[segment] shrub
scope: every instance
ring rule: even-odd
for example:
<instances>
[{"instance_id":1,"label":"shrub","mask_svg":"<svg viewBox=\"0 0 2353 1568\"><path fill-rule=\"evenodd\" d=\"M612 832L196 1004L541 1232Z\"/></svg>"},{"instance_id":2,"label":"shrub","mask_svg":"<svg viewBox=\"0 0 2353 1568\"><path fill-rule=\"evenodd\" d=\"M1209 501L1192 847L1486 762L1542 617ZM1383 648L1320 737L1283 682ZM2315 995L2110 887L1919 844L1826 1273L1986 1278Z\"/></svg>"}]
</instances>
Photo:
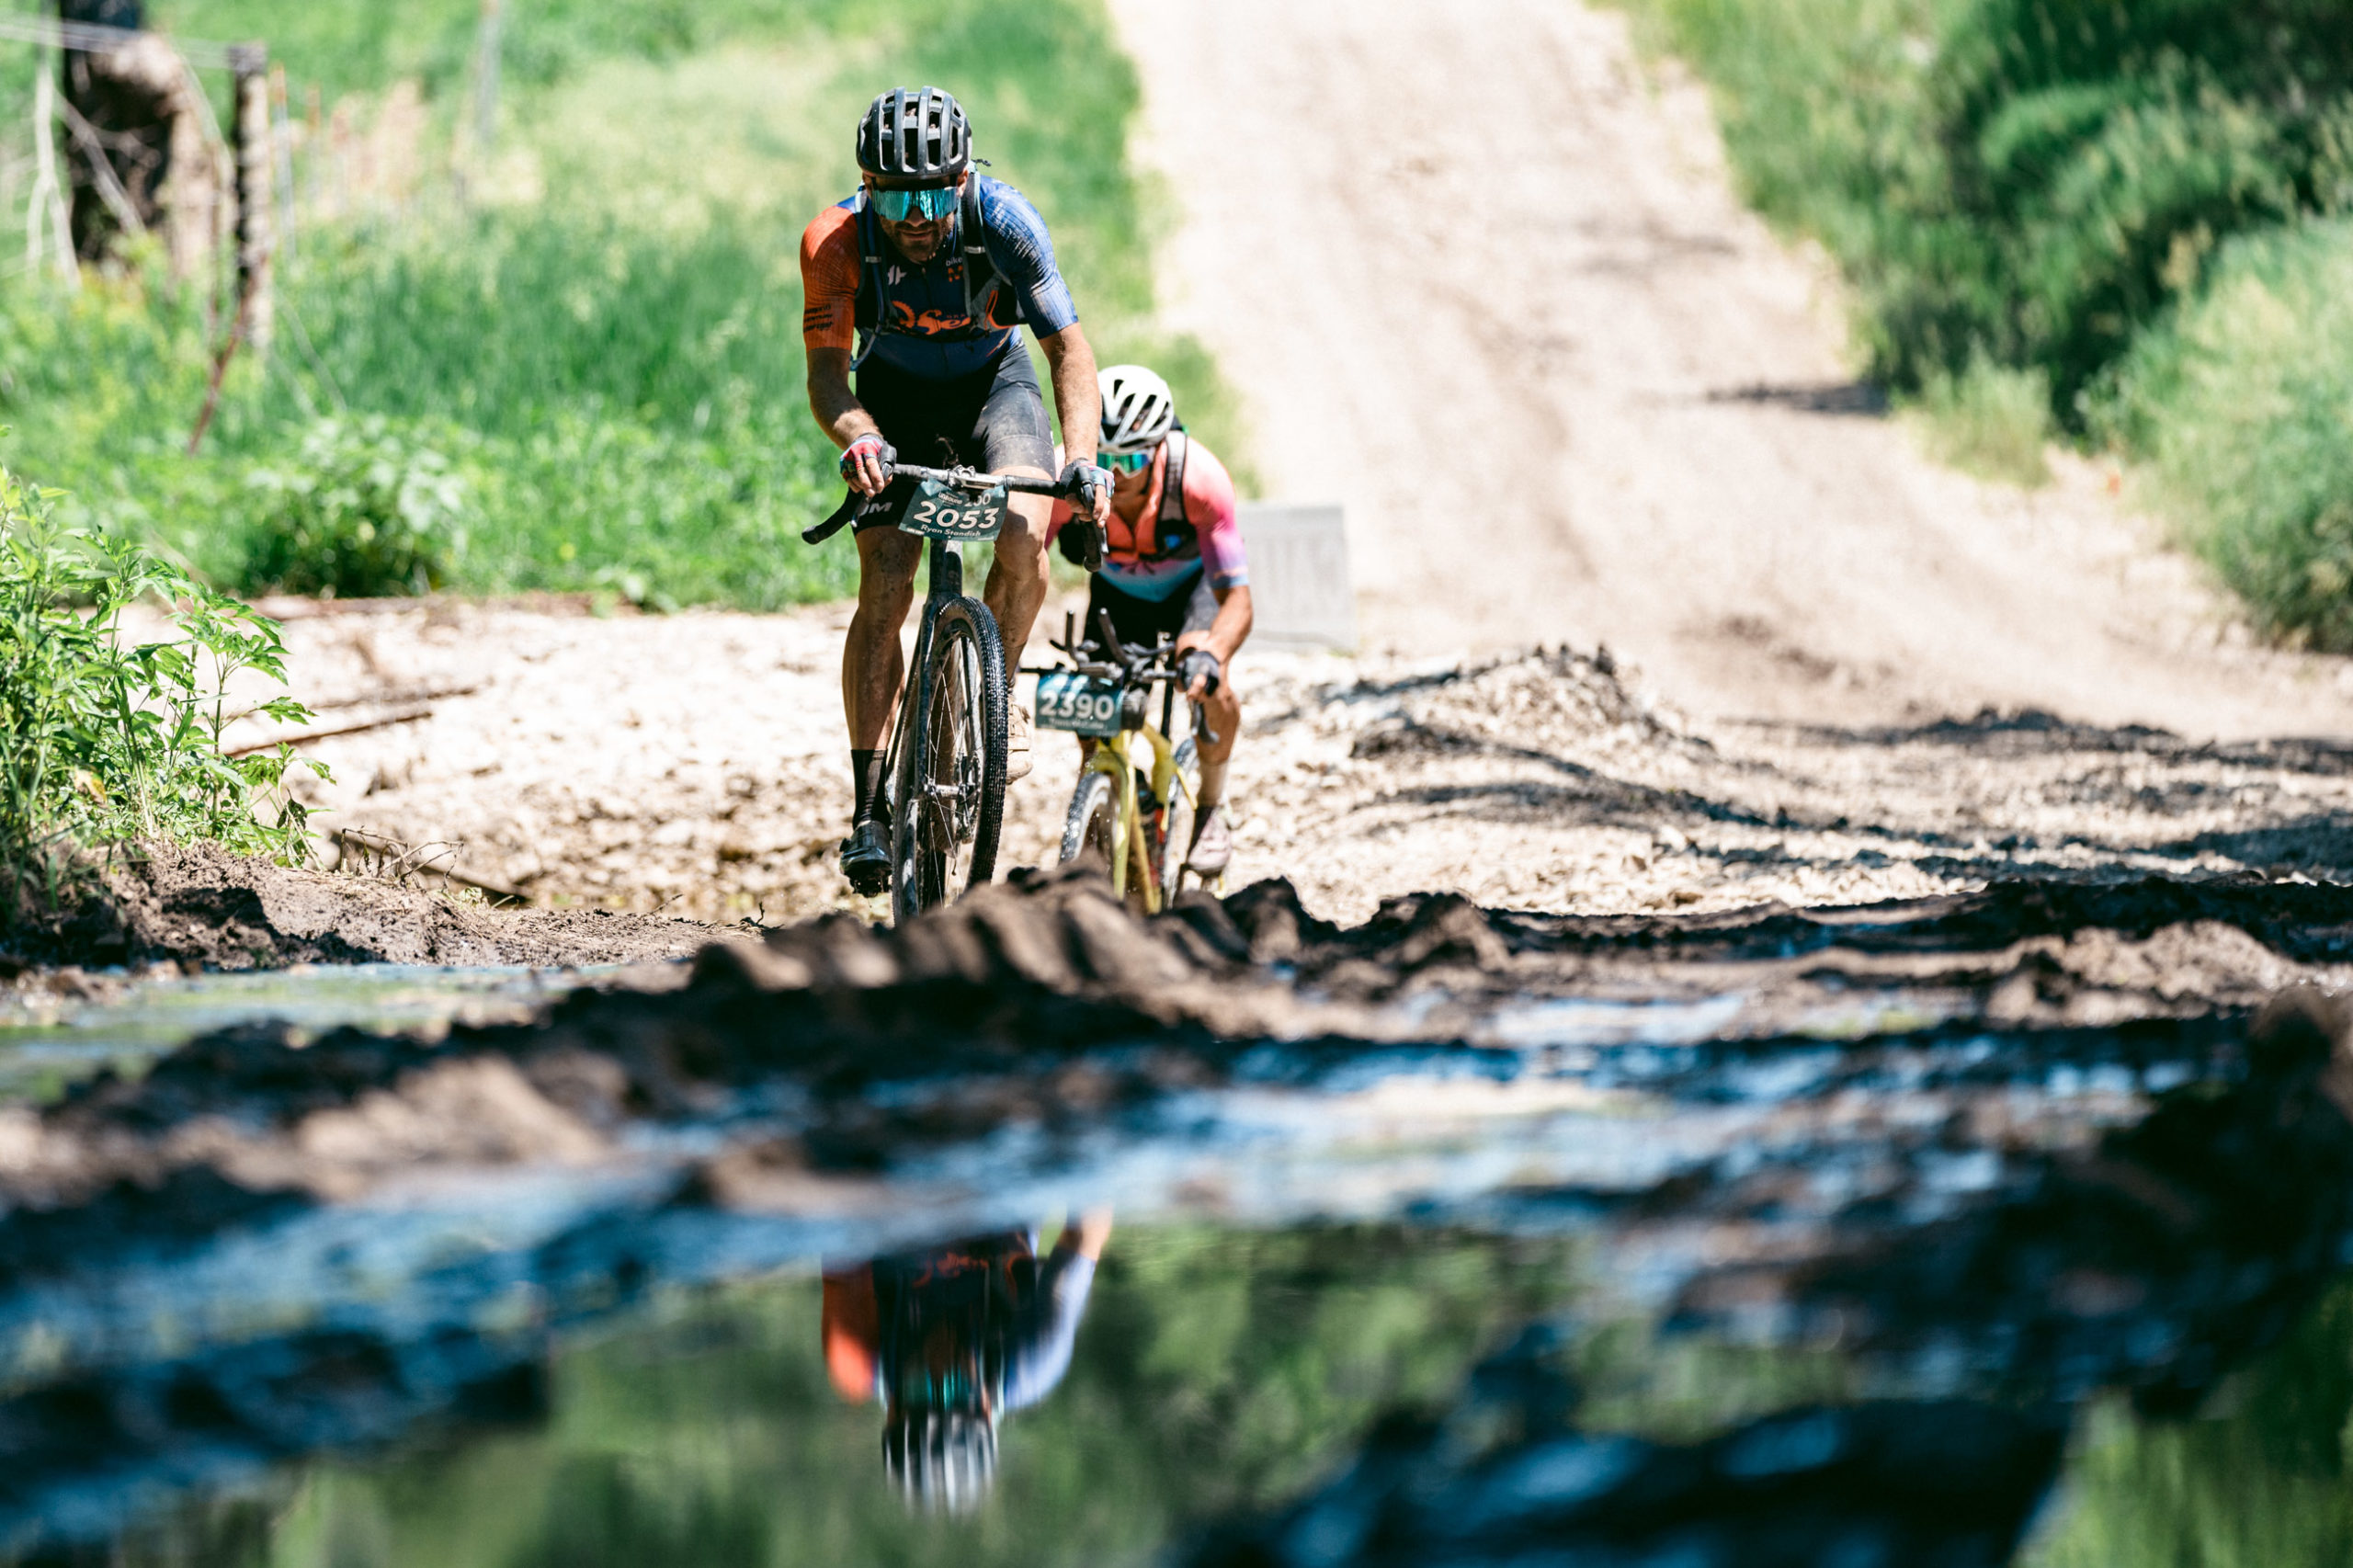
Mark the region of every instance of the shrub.
<instances>
[{"instance_id":1,"label":"shrub","mask_svg":"<svg viewBox=\"0 0 2353 1568\"><path fill-rule=\"evenodd\" d=\"M451 580L464 552L466 485L447 457L416 428L375 416L355 421L320 420L304 435L291 462L254 468L246 481L254 498L246 582L288 591L352 597L426 593Z\"/></svg>"},{"instance_id":2,"label":"shrub","mask_svg":"<svg viewBox=\"0 0 2353 1568\"><path fill-rule=\"evenodd\" d=\"M1927 446L1941 460L1986 479L2028 487L2039 486L2050 478L2046 449L2052 432L2048 376L2039 369L2016 370L2003 368L1980 354L1957 376L1938 372L1929 378L1915 404Z\"/></svg>"},{"instance_id":3,"label":"shrub","mask_svg":"<svg viewBox=\"0 0 2353 1568\"><path fill-rule=\"evenodd\" d=\"M0 468L0 860L9 886L0 922L22 911L30 894L54 892L73 848L148 837L219 840L236 851L298 860L308 855L302 809L290 800L272 804L292 759L290 748L233 760L222 750L221 733L239 713L229 707L228 683L248 668L283 682L283 649L276 625L144 549L61 526L49 513L53 493L34 492ZM164 602L169 637L142 643L127 642L124 612L149 597ZM300 704L281 696L260 710L289 722L309 718Z\"/></svg>"},{"instance_id":4,"label":"shrub","mask_svg":"<svg viewBox=\"0 0 2353 1568\"><path fill-rule=\"evenodd\" d=\"M2238 242L2225 249L2205 292L2142 340L2094 404L2100 430L2147 456L2157 499L2181 518L2185 539L2250 606L2259 625L2272 633L2334 651L2353 651L2353 222L2338 221Z\"/></svg>"},{"instance_id":5,"label":"shrub","mask_svg":"<svg viewBox=\"0 0 2353 1568\"><path fill-rule=\"evenodd\" d=\"M2163 0L2129 4L2056 0L1634 0L1665 44L1690 56L1714 85L1729 152L1749 196L1773 219L1817 233L1857 285L1859 336L1873 372L1906 391L1966 372L1976 357L2047 374L2054 413L2074 425L2080 394L2169 303L2194 291L2216 246L2234 235L2310 214L2353 209L2353 6L2345 0Z\"/></svg>"}]
</instances>

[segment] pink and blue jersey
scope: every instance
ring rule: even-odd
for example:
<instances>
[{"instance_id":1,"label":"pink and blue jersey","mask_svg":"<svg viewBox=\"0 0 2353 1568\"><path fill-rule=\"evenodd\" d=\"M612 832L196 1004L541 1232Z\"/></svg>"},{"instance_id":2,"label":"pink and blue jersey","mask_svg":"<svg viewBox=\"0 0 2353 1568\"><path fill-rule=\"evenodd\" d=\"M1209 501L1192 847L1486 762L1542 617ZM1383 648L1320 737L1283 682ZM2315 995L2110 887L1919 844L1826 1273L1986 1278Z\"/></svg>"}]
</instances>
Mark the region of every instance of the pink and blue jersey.
<instances>
[{"instance_id":1,"label":"pink and blue jersey","mask_svg":"<svg viewBox=\"0 0 2353 1568\"><path fill-rule=\"evenodd\" d=\"M1221 592L1248 584L1247 562L1238 521L1233 483L1222 463L1200 442L1179 431L1162 443L1154 454L1142 506L1131 523L1115 510L1108 525L1102 574L1114 586L1134 597L1161 603L1189 588L1205 569L1211 586ZM1186 442L1181 481L1182 506L1168 505L1165 493L1172 446ZM1067 504L1056 503L1051 526L1056 533L1072 514Z\"/></svg>"}]
</instances>

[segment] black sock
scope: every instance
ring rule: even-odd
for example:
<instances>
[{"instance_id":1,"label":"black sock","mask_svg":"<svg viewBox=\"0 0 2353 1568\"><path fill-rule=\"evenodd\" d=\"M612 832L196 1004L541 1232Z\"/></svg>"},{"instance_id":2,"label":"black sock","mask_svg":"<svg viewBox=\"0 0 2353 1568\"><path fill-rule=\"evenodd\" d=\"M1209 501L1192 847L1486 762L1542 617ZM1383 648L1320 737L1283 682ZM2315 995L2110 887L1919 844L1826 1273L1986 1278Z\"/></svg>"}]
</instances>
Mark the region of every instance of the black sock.
<instances>
[{"instance_id":1,"label":"black sock","mask_svg":"<svg viewBox=\"0 0 2353 1568\"><path fill-rule=\"evenodd\" d=\"M854 796L853 824L878 817L881 801L884 753L880 750L862 750L853 748L850 753Z\"/></svg>"}]
</instances>

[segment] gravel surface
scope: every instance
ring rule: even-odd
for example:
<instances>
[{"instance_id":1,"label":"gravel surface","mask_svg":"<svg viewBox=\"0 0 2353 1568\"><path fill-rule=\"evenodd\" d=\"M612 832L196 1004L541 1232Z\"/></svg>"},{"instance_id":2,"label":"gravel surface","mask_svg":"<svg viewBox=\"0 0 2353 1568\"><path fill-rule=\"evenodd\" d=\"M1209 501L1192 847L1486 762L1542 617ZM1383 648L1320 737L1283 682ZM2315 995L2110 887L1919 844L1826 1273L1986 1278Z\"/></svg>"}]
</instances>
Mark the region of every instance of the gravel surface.
<instances>
[{"instance_id":1,"label":"gravel surface","mask_svg":"<svg viewBox=\"0 0 2353 1568\"><path fill-rule=\"evenodd\" d=\"M1956 892L2002 877L2222 876L2333 879L2353 874L2353 747L2317 740L2208 744L2154 730L2074 724L2036 710L1986 710L1893 727L1694 720L1608 654L1554 648L1462 660L1247 653L1238 665L1248 723L1233 786L1238 851L1228 886L1284 875L1325 918L1361 920L1386 897L1457 891L1490 906L1591 913L1854 903ZM318 731L429 710L427 716L305 744L335 775L313 791L322 829L359 831L339 853L351 869L456 874L540 904L663 912L705 922L779 921L855 905L833 866L848 804L835 676L843 613L596 618L573 608L427 603L313 614L287 623L301 692L327 703ZM1043 734L1035 773L1014 790L1005 867L1050 863L1076 765L1074 746Z\"/></svg>"}]
</instances>

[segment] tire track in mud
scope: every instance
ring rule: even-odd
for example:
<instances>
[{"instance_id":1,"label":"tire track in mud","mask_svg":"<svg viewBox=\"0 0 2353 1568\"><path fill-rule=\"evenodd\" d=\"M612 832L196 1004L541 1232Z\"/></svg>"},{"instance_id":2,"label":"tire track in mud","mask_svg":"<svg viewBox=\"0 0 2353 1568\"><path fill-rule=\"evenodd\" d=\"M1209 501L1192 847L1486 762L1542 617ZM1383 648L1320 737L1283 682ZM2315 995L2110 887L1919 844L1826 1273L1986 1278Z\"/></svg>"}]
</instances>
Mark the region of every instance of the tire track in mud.
<instances>
[{"instance_id":1,"label":"tire track in mud","mask_svg":"<svg viewBox=\"0 0 2353 1568\"><path fill-rule=\"evenodd\" d=\"M2214 744L2149 727L2089 725L2035 709L1988 709L1872 723L1702 721L1685 714L1620 655L1551 645L1467 660L1245 652L1236 672L1247 719L1232 785L1239 850L1230 884L1285 875L1323 917L1362 921L1387 897L1449 890L1494 906L1602 913L1850 903L1960 892L2007 876L2353 878L2353 746L2313 738ZM341 702L381 688L469 688L417 724L315 743L335 777L314 790L320 823L417 846L566 914L537 952L583 938L575 962L614 956L584 939L600 907L724 925L749 917L770 924L853 906L833 862L848 804L838 741L839 614L593 619L515 607L428 604L290 621L288 635L304 695ZM1041 735L1035 773L1009 794L1006 865L1050 863L1075 770L1075 747Z\"/></svg>"}]
</instances>

